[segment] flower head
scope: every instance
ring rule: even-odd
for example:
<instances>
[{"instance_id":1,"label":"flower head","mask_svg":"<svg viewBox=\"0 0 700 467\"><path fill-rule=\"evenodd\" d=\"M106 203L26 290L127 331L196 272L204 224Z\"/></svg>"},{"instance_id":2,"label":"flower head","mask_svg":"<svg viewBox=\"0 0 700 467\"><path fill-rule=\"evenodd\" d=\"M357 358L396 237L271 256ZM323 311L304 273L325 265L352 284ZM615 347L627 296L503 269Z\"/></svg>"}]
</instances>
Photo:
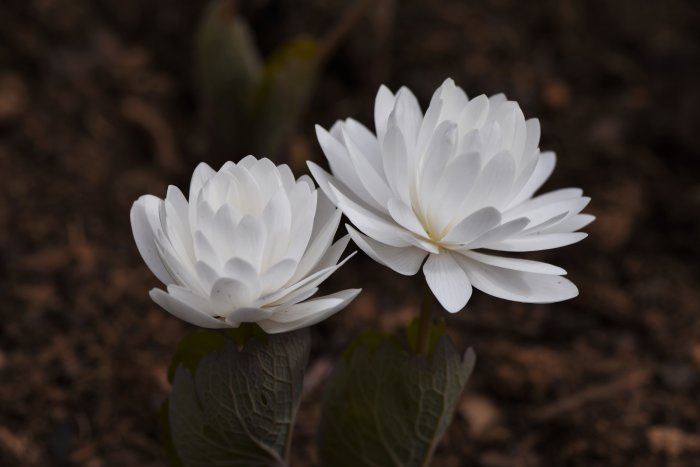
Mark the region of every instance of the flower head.
<instances>
[{"instance_id":1,"label":"flower head","mask_svg":"<svg viewBox=\"0 0 700 467\"><path fill-rule=\"evenodd\" d=\"M521 252L556 248L580 241L587 235L577 231L592 221L594 216L579 214L589 201L578 188L563 189L532 197L552 173L555 163L555 154L539 150L540 129L538 119L526 120L518 104L501 94L490 97L482 95L469 100L464 92L449 78L435 92L424 116L411 90L402 87L396 95L382 85L374 102L376 135L353 119L337 122L329 132L317 126L317 137L329 163L332 175L313 163L309 163L312 174L327 195L345 214L358 230L348 225L350 236L373 259L404 275L415 275L422 265L428 285L443 306L450 312L458 311L466 305L472 293L472 286L494 296L515 301L538 303L556 302L574 297L578 292L574 284L560 276L567 272L557 266L529 260L487 254L478 250Z\"/></svg>"},{"instance_id":2,"label":"flower head","mask_svg":"<svg viewBox=\"0 0 700 467\"><path fill-rule=\"evenodd\" d=\"M175 316L198 326L209 328L237 327L241 322L256 322L268 333L283 332L314 324L343 308L359 293L359 289L351 289L309 300L318 290L318 286L349 258L337 264L349 240L348 235L332 244L341 214L306 175L296 180L287 165L276 166L269 160L248 156L236 164L228 162L217 172L202 162L192 176L188 201L177 187L169 186L165 200L149 195L141 196L131 208L131 224L138 249L149 268L166 285L167 291L152 288L150 295L153 300Z\"/></svg>"}]
</instances>

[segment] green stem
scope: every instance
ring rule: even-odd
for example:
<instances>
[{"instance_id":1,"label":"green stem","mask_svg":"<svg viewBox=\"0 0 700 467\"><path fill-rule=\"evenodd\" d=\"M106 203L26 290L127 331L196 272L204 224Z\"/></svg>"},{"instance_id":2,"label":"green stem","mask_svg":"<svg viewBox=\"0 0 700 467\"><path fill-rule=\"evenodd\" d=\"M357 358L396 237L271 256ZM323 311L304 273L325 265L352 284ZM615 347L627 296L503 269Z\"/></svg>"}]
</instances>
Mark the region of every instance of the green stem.
<instances>
[{"instance_id":1,"label":"green stem","mask_svg":"<svg viewBox=\"0 0 700 467\"><path fill-rule=\"evenodd\" d=\"M419 324L417 346L417 352L426 355L428 354L428 348L429 338L432 321L433 298L429 288L426 285L419 317Z\"/></svg>"}]
</instances>

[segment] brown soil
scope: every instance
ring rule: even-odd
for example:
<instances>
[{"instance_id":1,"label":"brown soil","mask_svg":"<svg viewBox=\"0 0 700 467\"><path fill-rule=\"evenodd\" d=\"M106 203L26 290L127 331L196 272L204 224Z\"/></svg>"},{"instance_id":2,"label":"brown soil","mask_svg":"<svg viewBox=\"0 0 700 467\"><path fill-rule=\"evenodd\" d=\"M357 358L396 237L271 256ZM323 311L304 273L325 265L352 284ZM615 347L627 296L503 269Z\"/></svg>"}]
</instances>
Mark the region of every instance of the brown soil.
<instances>
[{"instance_id":1,"label":"brown soil","mask_svg":"<svg viewBox=\"0 0 700 467\"><path fill-rule=\"evenodd\" d=\"M581 186L594 199L588 211L598 216L588 239L575 246L535 255L565 267L582 292L577 299L554 305L517 305L477 293L465 311L445 317L455 341L478 352L477 366L451 428L437 451L435 465L530 466L542 465L689 466L700 463L700 144L697 133L700 120L700 9L694 1L558 1L383 1L381 10L362 23L326 67L300 130L285 153L299 175L305 159L322 157L313 137L313 122L328 126L337 118L353 116L370 125L374 93L381 82L412 87L424 105L444 77L451 76L471 94L502 92L519 101L528 116L539 116L543 129L542 147L558 151L559 167L547 187ZM221 154L208 154L194 91L191 53L194 25L204 3L187 0L7 0L0 5L0 349L0 466L162 466L156 411L169 391L165 370L177 342L190 328L151 304L146 291L158 284L137 255L127 216L131 203L142 193L164 194L168 182L184 187L197 160L221 161ZM360 285L366 290L349 309L313 328L314 348L296 435L294 465L317 465L314 444L324 378L341 351L357 333L372 326L395 331L414 315L422 279L400 277L360 255L330 282L328 289ZM265 52L302 31L319 37L342 12L347 1L248 1L245 11Z\"/></svg>"}]
</instances>

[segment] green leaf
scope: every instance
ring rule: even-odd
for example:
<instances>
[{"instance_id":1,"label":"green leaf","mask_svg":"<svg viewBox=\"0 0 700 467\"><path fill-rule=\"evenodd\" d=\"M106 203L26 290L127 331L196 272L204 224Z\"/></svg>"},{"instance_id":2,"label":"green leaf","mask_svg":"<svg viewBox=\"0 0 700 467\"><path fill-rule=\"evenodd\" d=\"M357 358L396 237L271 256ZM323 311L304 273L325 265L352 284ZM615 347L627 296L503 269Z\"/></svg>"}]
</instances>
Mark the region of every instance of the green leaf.
<instances>
[{"instance_id":1,"label":"green leaf","mask_svg":"<svg viewBox=\"0 0 700 467\"><path fill-rule=\"evenodd\" d=\"M182 359L175 373L166 421L169 427L170 437L164 428L164 442L168 453L168 439L172 442L178 460L183 467L228 466L232 467L255 466L284 466L302 386L303 374L309 351L309 335L306 329L289 333L260 336L252 329L227 333L200 331L211 335L210 343L217 341L217 335L223 338L221 348L210 351L195 361L194 368L188 367L202 348L195 345L192 352L176 353L176 359ZM197 345L204 341L200 334L195 341Z\"/></svg>"},{"instance_id":2,"label":"green leaf","mask_svg":"<svg viewBox=\"0 0 700 467\"><path fill-rule=\"evenodd\" d=\"M214 0L209 4L200 21L196 40L195 55L198 89L204 105L204 109L215 137L223 143L235 144L239 138L246 136L251 129L249 119L252 109L254 96L259 85L263 69L262 59L248 26L235 10L234 2L230 0Z\"/></svg>"},{"instance_id":3,"label":"green leaf","mask_svg":"<svg viewBox=\"0 0 700 467\"><path fill-rule=\"evenodd\" d=\"M340 362L330 377L324 399L319 436L319 448L322 465L331 467L386 466L427 466L435 447L450 423L458 400L475 363L475 354L470 348L463 358L444 333L435 343L431 361L422 355L411 354L401 349L389 338L379 345L362 343L355 346L350 358Z\"/></svg>"},{"instance_id":4,"label":"green leaf","mask_svg":"<svg viewBox=\"0 0 700 467\"><path fill-rule=\"evenodd\" d=\"M265 65L260 84L257 89L253 107L255 127L255 148L265 155L274 155L295 128L310 99L312 89L315 87L319 70L319 63L318 59L319 47L315 40L308 38L297 38L289 41L269 58Z\"/></svg>"},{"instance_id":5,"label":"green leaf","mask_svg":"<svg viewBox=\"0 0 700 467\"><path fill-rule=\"evenodd\" d=\"M218 332L201 329L198 329L183 338L178 345L169 365L168 372L168 380L172 384L177 368L181 366L194 371L200 359L204 356L211 352L222 349L227 337L223 332Z\"/></svg>"}]
</instances>

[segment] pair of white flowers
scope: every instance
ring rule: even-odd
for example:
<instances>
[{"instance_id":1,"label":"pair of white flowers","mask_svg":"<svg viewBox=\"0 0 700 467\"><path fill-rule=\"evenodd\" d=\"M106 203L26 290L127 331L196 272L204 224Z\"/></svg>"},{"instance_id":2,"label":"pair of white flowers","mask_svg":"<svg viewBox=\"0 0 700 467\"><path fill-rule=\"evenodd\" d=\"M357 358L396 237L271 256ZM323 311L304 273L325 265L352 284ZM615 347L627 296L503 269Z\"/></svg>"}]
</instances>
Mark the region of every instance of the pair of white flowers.
<instances>
[{"instance_id":1,"label":"pair of white flowers","mask_svg":"<svg viewBox=\"0 0 700 467\"><path fill-rule=\"evenodd\" d=\"M195 325L209 328L235 327L244 322L256 322L268 333L283 332L314 324L341 310L361 292L355 288L313 299L320 284L353 255L339 261L350 237L369 257L403 275L414 275L422 268L431 291L450 313L465 307L474 287L499 298L522 302L545 303L570 299L579 293L560 267L545 263L485 253L479 250L522 252L555 248L580 241L587 235L577 231L592 221L594 216L580 213L590 200L574 187L532 197L554 170L555 154L539 150L540 129L537 119L526 120L518 104L500 95L470 98L449 78L436 90L425 115L411 91L403 87L395 95L382 85L375 101L375 134L353 119L337 122L329 131L317 126L317 137L330 166L331 174L310 161L309 167L321 190L305 175L296 180L288 166L249 156L237 163L226 163L218 172L201 163L193 173L188 200L177 187L170 186L164 200L150 195L142 196L131 208L131 222L138 249L150 269L167 287L150 291L152 299L172 314ZM349 234L332 243L343 213L355 226L346 225Z\"/></svg>"}]
</instances>

